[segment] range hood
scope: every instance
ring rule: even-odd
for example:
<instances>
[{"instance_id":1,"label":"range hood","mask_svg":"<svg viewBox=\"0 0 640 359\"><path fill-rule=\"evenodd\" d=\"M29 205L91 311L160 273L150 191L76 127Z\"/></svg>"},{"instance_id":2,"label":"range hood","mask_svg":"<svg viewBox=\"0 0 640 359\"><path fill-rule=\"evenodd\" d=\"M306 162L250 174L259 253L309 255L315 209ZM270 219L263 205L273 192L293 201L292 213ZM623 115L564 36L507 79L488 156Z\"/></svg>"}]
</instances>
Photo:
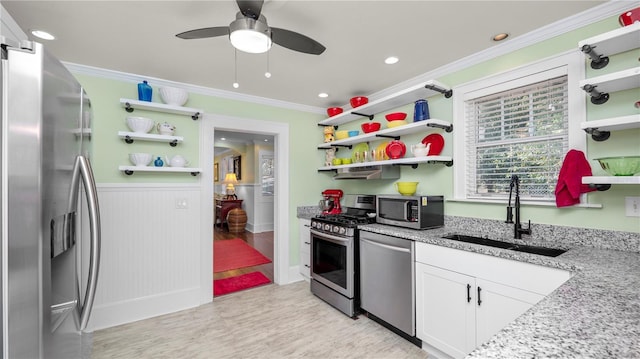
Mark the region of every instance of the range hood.
<instances>
[{"instance_id":1,"label":"range hood","mask_svg":"<svg viewBox=\"0 0 640 359\"><path fill-rule=\"evenodd\" d=\"M379 165L377 166L353 167L338 169L333 178L336 180L355 179L400 179L400 170L399 166L383 166Z\"/></svg>"}]
</instances>

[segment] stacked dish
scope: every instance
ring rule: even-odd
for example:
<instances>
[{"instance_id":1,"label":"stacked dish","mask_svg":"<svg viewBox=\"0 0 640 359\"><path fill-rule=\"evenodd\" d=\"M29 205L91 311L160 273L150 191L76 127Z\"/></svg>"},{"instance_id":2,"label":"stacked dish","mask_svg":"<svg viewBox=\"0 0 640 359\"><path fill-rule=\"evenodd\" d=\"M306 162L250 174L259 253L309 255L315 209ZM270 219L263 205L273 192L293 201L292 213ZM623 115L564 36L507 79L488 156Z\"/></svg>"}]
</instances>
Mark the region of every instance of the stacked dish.
<instances>
[{"instance_id":1,"label":"stacked dish","mask_svg":"<svg viewBox=\"0 0 640 359\"><path fill-rule=\"evenodd\" d=\"M128 116L126 119L127 126L134 132L139 133L148 133L153 128L155 124L153 120L144 117Z\"/></svg>"},{"instance_id":2,"label":"stacked dish","mask_svg":"<svg viewBox=\"0 0 640 359\"><path fill-rule=\"evenodd\" d=\"M407 124L406 118L407 114L403 112L398 112L394 113L390 113L386 115L385 116L388 122L387 127L389 128L393 128Z\"/></svg>"},{"instance_id":3,"label":"stacked dish","mask_svg":"<svg viewBox=\"0 0 640 359\"><path fill-rule=\"evenodd\" d=\"M163 102L170 105L181 106L187 102L188 98L188 92L183 89L172 87L161 87L159 90L160 96Z\"/></svg>"},{"instance_id":4,"label":"stacked dish","mask_svg":"<svg viewBox=\"0 0 640 359\"><path fill-rule=\"evenodd\" d=\"M148 153L130 153L129 156L130 161L136 166L141 167L148 166L151 161L153 157L153 155Z\"/></svg>"}]
</instances>

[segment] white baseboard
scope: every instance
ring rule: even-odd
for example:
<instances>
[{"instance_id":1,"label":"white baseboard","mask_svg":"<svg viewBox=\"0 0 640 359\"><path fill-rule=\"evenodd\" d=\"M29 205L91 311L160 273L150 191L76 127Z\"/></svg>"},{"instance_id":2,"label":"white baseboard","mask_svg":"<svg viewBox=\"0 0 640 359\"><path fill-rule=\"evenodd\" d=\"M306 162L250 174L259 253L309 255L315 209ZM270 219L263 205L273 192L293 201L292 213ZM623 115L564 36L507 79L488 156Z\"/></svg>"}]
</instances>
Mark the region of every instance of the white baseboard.
<instances>
[{"instance_id":1,"label":"white baseboard","mask_svg":"<svg viewBox=\"0 0 640 359\"><path fill-rule=\"evenodd\" d=\"M293 283L304 280L304 278L301 274L298 265L293 266L289 267L288 279L287 283L281 283L284 284L288 284Z\"/></svg>"},{"instance_id":2,"label":"white baseboard","mask_svg":"<svg viewBox=\"0 0 640 359\"><path fill-rule=\"evenodd\" d=\"M201 288L190 288L188 289L129 300L106 305L93 307L91 317L86 331L90 332L149 318L195 307L201 305L200 300Z\"/></svg>"}]
</instances>

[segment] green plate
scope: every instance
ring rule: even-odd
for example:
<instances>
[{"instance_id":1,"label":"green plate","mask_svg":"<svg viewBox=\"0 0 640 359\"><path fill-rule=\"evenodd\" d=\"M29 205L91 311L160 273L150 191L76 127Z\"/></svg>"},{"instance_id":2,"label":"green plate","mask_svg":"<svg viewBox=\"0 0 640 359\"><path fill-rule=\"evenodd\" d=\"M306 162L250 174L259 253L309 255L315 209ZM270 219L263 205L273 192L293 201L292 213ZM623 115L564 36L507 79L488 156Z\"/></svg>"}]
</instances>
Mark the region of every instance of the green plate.
<instances>
[{"instance_id":1,"label":"green plate","mask_svg":"<svg viewBox=\"0 0 640 359\"><path fill-rule=\"evenodd\" d=\"M352 159L352 163L356 163L361 162L356 159L356 153L368 152L369 151L369 147L367 143L360 143L352 147L352 153L351 157ZM363 154L359 155L362 156L362 155Z\"/></svg>"}]
</instances>

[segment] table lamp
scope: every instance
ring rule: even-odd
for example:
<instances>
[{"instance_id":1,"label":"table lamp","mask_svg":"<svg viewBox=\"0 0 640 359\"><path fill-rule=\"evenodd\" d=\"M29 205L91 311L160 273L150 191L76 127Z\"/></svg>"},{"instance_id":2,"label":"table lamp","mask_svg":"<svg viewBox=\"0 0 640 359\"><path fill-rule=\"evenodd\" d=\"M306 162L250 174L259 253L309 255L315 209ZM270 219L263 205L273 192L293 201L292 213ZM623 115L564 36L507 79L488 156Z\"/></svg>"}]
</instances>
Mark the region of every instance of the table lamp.
<instances>
[{"instance_id":1,"label":"table lamp","mask_svg":"<svg viewBox=\"0 0 640 359\"><path fill-rule=\"evenodd\" d=\"M222 183L227 185L226 187L226 191L227 199L237 199L237 197L235 194L234 184L237 184L238 182L237 178L235 173L227 173Z\"/></svg>"}]
</instances>

